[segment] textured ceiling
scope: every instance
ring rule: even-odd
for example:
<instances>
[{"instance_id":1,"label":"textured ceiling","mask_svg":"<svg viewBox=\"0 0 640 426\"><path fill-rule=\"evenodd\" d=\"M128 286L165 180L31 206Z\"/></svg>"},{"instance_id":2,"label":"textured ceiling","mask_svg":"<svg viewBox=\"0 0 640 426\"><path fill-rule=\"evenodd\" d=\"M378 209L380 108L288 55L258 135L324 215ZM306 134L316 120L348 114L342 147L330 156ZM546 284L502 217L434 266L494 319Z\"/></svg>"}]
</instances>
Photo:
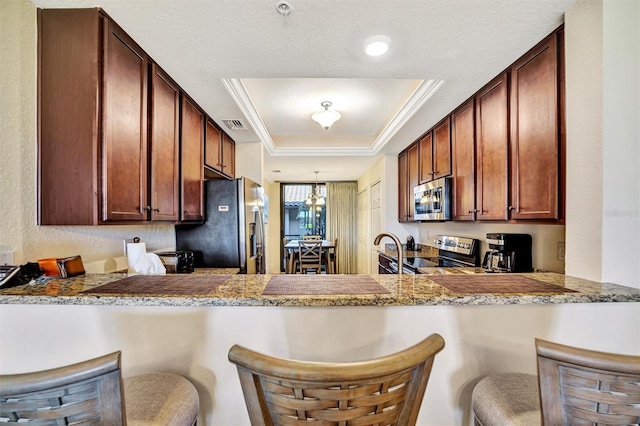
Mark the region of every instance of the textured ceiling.
<instances>
[{"instance_id":1,"label":"textured ceiling","mask_svg":"<svg viewBox=\"0 0 640 426\"><path fill-rule=\"evenodd\" d=\"M576 0L326 0L322 1L290 0L291 15L282 16L276 12L276 0L31 0L37 7L101 7L119 24L223 127L222 119L241 119L247 124L252 122L227 89L222 79L241 81L257 114L269 135L253 130L229 132L237 143L271 140L276 149L265 153L264 170L267 180L313 181L318 169L320 181L357 179L383 154L395 155L563 22L563 12ZM404 113L405 120L384 135L376 149L360 155L337 148L369 146L399 111L416 81L444 79L444 84L421 106ZM321 100L331 100L344 117L327 132L309 118L312 111L319 110ZM362 53L363 40L377 34L384 34L393 40L389 52L381 57L371 58ZM326 147L322 152L301 156L293 147Z\"/></svg>"}]
</instances>

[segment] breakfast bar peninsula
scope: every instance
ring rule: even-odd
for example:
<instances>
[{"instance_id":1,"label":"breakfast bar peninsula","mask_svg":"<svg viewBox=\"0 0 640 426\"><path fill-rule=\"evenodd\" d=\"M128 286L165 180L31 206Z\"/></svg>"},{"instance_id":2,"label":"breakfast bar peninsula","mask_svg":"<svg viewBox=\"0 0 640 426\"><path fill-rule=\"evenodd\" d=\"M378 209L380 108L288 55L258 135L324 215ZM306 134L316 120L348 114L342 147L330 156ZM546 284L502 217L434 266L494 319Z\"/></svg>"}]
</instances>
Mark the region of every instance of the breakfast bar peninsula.
<instances>
[{"instance_id":1,"label":"breakfast bar peninsula","mask_svg":"<svg viewBox=\"0 0 640 426\"><path fill-rule=\"evenodd\" d=\"M250 425L235 366L227 361L228 349L236 343L275 356L307 360L361 360L389 354L413 344L434 332L443 335L446 347L435 363L418 420L419 425L470 425L470 400L473 384L491 372L506 371L534 373L536 368L534 342L536 337L599 350L635 354L640 351L640 289L578 279L554 273L520 274L482 274L475 270L434 268L431 275L237 275L230 272L201 270L189 275L131 276L124 274L90 274L65 280L59 279L0 290L0 373L14 373L56 367L121 349L124 376L159 370L179 373L189 378L199 391L201 408L199 425Z\"/></svg>"}]
</instances>

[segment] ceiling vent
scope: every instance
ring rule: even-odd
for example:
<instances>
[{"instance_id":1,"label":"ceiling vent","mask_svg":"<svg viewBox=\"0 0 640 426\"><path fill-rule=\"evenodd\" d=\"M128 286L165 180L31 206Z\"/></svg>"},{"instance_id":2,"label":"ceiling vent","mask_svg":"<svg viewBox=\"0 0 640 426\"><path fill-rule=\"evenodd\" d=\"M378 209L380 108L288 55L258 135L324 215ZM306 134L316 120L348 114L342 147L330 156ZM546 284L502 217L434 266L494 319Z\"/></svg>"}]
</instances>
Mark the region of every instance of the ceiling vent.
<instances>
[{"instance_id":1,"label":"ceiling vent","mask_svg":"<svg viewBox=\"0 0 640 426\"><path fill-rule=\"evenodd\" d=\"M247 127L242 120L238 119L223 119L222 122L226 125L229 130L236 131L244 131L249 129Z\"/></svg>"}]
</instances>

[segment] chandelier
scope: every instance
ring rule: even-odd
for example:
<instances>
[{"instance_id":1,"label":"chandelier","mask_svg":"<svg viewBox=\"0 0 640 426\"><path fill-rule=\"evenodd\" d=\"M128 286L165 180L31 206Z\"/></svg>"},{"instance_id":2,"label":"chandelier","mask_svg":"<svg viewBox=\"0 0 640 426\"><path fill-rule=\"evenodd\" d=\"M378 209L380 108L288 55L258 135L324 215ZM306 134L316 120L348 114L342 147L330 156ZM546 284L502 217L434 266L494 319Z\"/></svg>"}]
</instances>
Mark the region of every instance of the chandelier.
<instances>
[{"instance_id":1,"label":"chandelier","mask_svg":"<svg viewBox=\"0 0 640 426\"><path fill-rule=\"evenodd\" d=\"M316 181L315 186L312 191L307 197L305 203L306 205L310 206L314 204L317 206L320 206L325 204L325 199L320 193L318 185L317 177L318 171L313 171L316 175Z\"/></svg>"},{"instance_id":2,"label":"chandelier","mask_svg":"<svg viewBox=\"0 0 640 426\"><path fill-rule=\"evenodd\" d=\"M320 104L325 110L318 111L312 114L312 119L318 123L326 130L327 130L337 121L341 118L341 114L335 110L329 111L328 108L333 104L329 101L325 101Z\"/></svg>"}]
</instances>

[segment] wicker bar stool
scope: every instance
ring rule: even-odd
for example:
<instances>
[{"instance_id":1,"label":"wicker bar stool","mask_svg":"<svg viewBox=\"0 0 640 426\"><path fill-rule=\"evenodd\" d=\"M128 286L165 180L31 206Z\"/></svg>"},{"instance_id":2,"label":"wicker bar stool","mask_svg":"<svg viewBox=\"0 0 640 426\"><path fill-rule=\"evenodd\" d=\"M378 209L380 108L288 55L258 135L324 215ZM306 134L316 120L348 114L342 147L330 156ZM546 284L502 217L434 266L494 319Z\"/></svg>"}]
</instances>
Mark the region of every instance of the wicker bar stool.
<instances>
[{"instance_id":1,"label":"wicker bar stool","mask_svg":"<svg viewBox=\"0 0 640 426\"><path fill-rule=\"evenodd\" d=\"M618 425L629 425L640 424L640 356L622 355L588 350L536 339L538 375L510 373L491 375L481 380L474 388L472 396L472 408L475 424L479 426L498 425L533 425L541 423L545 425L591 425L595 424Z\"/></svg>"},{"instance_id":2,"label":"wicker bar stool","mask_svg":"<svg viewBox=\"0 0 640 426\"><path fill-rule=\"evenodd\" d=\"M121 355L119 351L104 356L62 367L42 371L0 376L0 417L7 419L9 423L32 422L36 424L95 424L115 426L124 425L192 426L196 424L199 408L199 399L197 391L191 382L179 375L166 373L141 375L125 379L123 390L120 363Z\"/></svg>"},{"instance_id":3,"label":"wicker bar stool","mask_svg":"<svg viewBox=\"0 0 640 426\"><path fill-rule=\"evenodd\" d=\"M375 425L415 425L436 354L444 348L444 340L439 334L433 334L412 347L391 355L367 361L348 363L306 362L272 357L235 345L229 350L229 360L236 365L252 425L307 425L311 424L336 425L340 424Z\"/></svg>"}]
</instances>

